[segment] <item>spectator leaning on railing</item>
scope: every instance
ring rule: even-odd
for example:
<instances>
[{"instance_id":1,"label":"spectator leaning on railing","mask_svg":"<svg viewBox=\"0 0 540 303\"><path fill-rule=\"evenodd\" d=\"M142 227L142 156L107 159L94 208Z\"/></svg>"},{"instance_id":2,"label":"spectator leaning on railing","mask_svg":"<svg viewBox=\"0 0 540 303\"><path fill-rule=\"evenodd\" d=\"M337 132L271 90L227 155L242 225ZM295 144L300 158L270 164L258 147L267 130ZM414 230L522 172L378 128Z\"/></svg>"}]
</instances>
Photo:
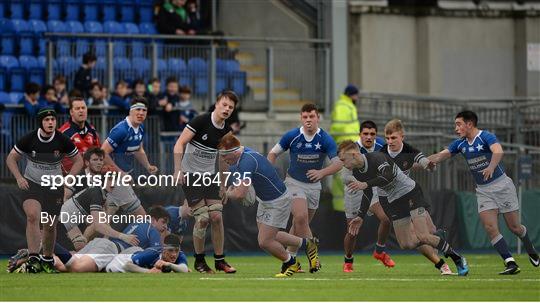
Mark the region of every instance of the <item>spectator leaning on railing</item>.
<instances>
[{"instance_id":1,"label":"spectator leaning on railing","mask_svg":"<svg viewBox=\"0 0 540 303\"><path fill-rule=\"evenodd\" d=\"M191 89L187 86L181 86L179 90L180 99L176 107L179 112L179 131L183 131L185 127L192 119L198 115L197 111L194 109L192 104L190 100L191 98Z\"/></svg>"},{"instance_id":2,"label":"spectator leaning on railing","mask_svg":"<svg viewBox=\"0 0 540 303\"><path fill-rule=\"evenodd\" d=\"M175 107L180 100L179 91L179 85L177 79L174 77L169 77L166 81L166 91L163 98L159 101L159 105L162 109L163 125L162 130L167 131L177 131L179 126L179 121L178 112Z\"/></svg>"},{"instance_id":3,"label":"spectator leaning on railing","mask_svg":"<svg viewBox=\"0 0 540 303\"><path fill-rule=\"evenodd\" d=\"M56 96L56 92L54 87L51 85L47 85L43 88L42 93L42 95L39 100L39 109L46 108L53 108L56 112L57 113L64 113L66 112L66 108L60 103Z\"/></svg>"},{"instance_id":4,"label":"spectator leaning on railing","mask_svg":"<svg viewBox=\"0 0 540 303\"><path fill-rule=\"evenodd\" d=\"M53 85L54 87L57 100L63 105L67 107L69 106L69 101L68 94L66 88L66 79L65 77L61 75L56 75L53 81Z\"/></svg>"},{"instance_id":5,"label":"spectator leaning on railing","mask_svg":"<svg viewBox=\"0 0 540 303\"><path fill-rule=\"evenodd\" d=\"M151 116L152 115L156 113L156 110L159 106L158 101L163 98L163 94L161 90L161 83L159 78L153 78L149 81L147 92L148 90L148 97L147 99L149 104L149 108L148 112Z\"/></svg>"},{"instance_id":6,"label":"spectator leaning on railing","mask_svg":"<svg viewBox=\"0 0 540 303\"><path fill-rule=\"evenodd\" d=\"M22 113L26 113L31 117L35 117L39 109L39 105L38 101L40 92L40 88L39 84L32 82L26 84L23 98L17 102L25 107L22 109Z\"/></svg>"},{"instance_id":7,"label":"spectator leaning on railing","mask_svg":"<svg viewBox=\"0 0 540 303\"><path fill-rule=\"evenodd\" d=\"M119 108L115 110L109 110L109 115L124 115L129 113L130 107L130 102L131 98L128 94L128 83L123 80L117 82L115 91L112 95L109 101L109 105Z\"/></svg>"}]
</instances>

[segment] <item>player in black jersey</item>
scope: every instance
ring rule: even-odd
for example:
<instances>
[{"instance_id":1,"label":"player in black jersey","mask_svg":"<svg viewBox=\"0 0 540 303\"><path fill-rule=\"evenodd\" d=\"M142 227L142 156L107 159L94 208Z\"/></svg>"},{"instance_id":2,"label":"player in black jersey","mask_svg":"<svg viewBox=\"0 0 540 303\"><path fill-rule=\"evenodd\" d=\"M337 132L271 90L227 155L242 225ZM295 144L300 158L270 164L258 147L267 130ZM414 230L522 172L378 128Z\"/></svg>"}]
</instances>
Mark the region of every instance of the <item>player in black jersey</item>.
<instances>
[{"instance_id":1,"label":"player in black jersey","mask_svg":"<svg viewBox=\"0 0 540 303\"><path fill-rule=\"evenodd\" d=\"M74 161L69 174L76 175L82 168L83 162L76 147L67 136L56 130L57 123L55 110L45 108L38 112L37 117L39 128L23 136L15 145L6 159L6 164L17 181L18 187L24 191L23 208L27 217L26 234L28 247L30 255L27 268L29 272L57 272L54 268L53 252L56 236L56 220L48 224L43 224L43 239L41 239L40 226L41 212L50 216L58 216L64 197L64 188L51 189L41 185L44 176L62 176L61 162L64 157L69 157ZM24 157L28 160L23 176L20 171L17 164ZM40 246L40 240L42 245L42 257L39 256Z\"/></svg>"},{"instance_id":2,"label":"player in black jersey","mask_svg":"<svg viewBox=\"0 0 540 303\"><path fill-rule=\"evenodd\" d=\"M453 259L457 266L459 275L468 275L468 266L464 257L455 252L443 238L429 233L429 228L425 216L425 208L426 204L420 187L400 170L398 166L386 155L380 152L361 154L354 142L348 140L340 143L338 155L346 168L353 170L353 175L358 181L349 183L348 188L353 191L365 190L357 217L349 222L349 232L353 235L357 235L370 204L372 193L371 188L377 185L378 195L387 197L388 206L382 208L392 221L397 239L403 249L414 249L425 244L438 249Z\"/></svg>"},{"instance_id":3,"label":"player in black jersey","mask_svg":"<svg viewBox=\"0 0 540 303\"><path fill-rule=\"evenodd\" d=\"M423 153L414 147L403 141L404 137L404 128L402 122L397 119L393 119L386 124L384 130L385 134L386 144L382 147L381 152L387 154L404 173L406 175L410 177L410 170L419 168L431 171L434 167L433 163L427 159ZM422 245L416 249L423 254L427 258L434 263L436 268L440 271L442 275L451 275L452 272L444 260L440 258L435 250L430 245ZM427 206L424 216L428 225L430 234L438 232L430 216L428 207ZM389 204L381 203L383 208ZM440 235L445 233L444 232L436 234Z\"/></svg>"},{"instance_id":4,"label":"player in black jersey","mask_svg":"<svg viewBox=\"0 0 540 303\"><path fill-rule=\"evenodd\" d=\"M82 249L90 239L90 235L83 235L81 231L77 226L81 223L86 223L83 219L90 218L95 230L102 235L120 239L133 245L138 245L138 241L135 235L131 235L123 234L115 230L107 223L103 223L98 220L99 212L105 213L104 207L106 196L112 189L109 178L108 180L109 184L106 184L105 188L98 186L92 186L94 176L99 176L111 170L112 166L104 166L105 152L98 147L94 147L87 150L83 156L85 168L85 175L78 186L66 189L68 193L66 195L67 199L62 206L61 213L68 236L71 240L76 251ZM106 181L102 177L101 182ZM86 179L91 177L91 181Z\"/></svg>"},{"instance_id":5,"label":"player in black jersey","mask_svg":"<svg viewBox=\"0 0 540 303\"><path fill-rule=\"evenodd\" d=\"M189 122L176 142L174 149L174 158L175 176L181 176L179 179L186 199L195 219L195 224L193 230L193 238L195 254L194 269L202 273L215 273L205 262L205 241L206 229L210 223L212 231L212 240L214 248L215 268L228 273L233 273L237 271L226 262L223 249L224 245L224 233L222 217L222 195L224 188L222 170L215 170L218 163L218 151L217 147L222 137L232 131L226 121L231 115L238 101L236 94L232 91L224 91L217 96L214 112L199 115Z\"/></svg>"}]
</instances>

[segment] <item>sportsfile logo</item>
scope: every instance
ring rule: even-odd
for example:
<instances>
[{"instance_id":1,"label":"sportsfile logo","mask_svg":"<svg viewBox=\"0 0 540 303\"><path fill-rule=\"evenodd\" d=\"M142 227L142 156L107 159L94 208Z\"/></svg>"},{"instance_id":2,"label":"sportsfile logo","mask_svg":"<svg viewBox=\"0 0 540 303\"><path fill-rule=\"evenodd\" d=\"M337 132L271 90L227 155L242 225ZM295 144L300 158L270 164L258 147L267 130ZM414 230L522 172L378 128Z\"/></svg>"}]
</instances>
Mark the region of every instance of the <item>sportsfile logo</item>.
<instances>
[{"instance_id":1,"label":"sportsfile logo","mask_svg":"<svg viewBox=\"0 0 540 303\"><path fill-rule=\"evenodd\" d=\"M224 172L216 174L195 172L196 173L179 173L175 175L140 175L135 178L126 173L110 171L102 175L100 174L93 175L89 174L83 175L45 175L41 176L41 186L54 190L65 186L70 188L79 187L98 187L105 189L108 187L125 186L174 186L180 184L196 187L206 187L214 184L218 185L225 184L236 186L244 185L251 186L251 172L242 173L236 172Z\"/></svg>"}]
</instances>

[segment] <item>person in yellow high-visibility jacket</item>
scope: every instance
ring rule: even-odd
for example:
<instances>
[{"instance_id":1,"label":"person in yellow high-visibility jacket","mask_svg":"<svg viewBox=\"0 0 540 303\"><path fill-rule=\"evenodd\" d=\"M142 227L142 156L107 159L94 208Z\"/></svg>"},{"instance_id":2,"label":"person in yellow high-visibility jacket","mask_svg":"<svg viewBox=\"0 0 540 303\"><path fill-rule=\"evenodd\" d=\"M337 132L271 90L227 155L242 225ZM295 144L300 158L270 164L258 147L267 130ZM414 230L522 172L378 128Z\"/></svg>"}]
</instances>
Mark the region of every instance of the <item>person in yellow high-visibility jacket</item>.
<instances>
[{"instance_id":1,"label":"person in yellow high-visibility jacket","mask_svg":"<svg viewBox=\"0 0 540 303\"><path fill-rule=\"evenodd\" d=\"M359 89L355 86L350 84L345 88L344 92L335 103L331 115L331 125L329 131L337 145L346 140L357 141L360 131L360 127L357 110L356 103L359 97ZM344 194L344 186L340 174L338 173L333 176L332 190L333 202L333 209L339 211L344 211L344 202L343 198Z\"/></svg>"}]
</instances>

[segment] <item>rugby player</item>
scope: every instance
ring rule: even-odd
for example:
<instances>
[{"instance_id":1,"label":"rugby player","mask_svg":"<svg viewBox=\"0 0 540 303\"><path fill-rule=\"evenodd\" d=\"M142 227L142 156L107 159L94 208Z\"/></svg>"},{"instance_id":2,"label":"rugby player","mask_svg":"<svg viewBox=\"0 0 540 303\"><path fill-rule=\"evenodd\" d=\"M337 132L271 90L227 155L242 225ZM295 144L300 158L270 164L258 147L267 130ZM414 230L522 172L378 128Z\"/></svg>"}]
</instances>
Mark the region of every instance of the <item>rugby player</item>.
<instances>
[{"instance_id":1,"label":"rugby player","mask_svg":"<svg viewBox=\"0 0 540 303\"><path fill-rule=\"evenodd\" d=\"M430 227L426 218L426 203L421 189L415 181L406 176L388 156L380 152L361 154L354 142L348 140L341 143L339 147L339 156L345 167L352 170L356 181L348 183L348 189L354 191L364 190L361 205L357 217L351 220L349 224L349 232L353 235L358 234L372 197L371 188L376 186L380 196L386 196L388 205L382 209L392 221L398 243L404 249L415 249L420 245L430 245L452 258L458 269L458 275L467 275L469 271L466 259L453 250L449 244L442 238L429 232Z\"/></svg>"},{"instance_id":2,"label":"rugby player","mask_svg":"<svg viewBox=\"0 0 540 303\"><path fill-rule=\"evenodd\" d=\"M210 223L212 232L211 236L214 249L215 269L227 273L235 273L236 269L226 262L224 252L224 232L222 214L223 206L222 202L223 184L222 175L217 174L216 166L218 161L218 153L217 146L223 136L231 132L231 128L226 122L233 112L238 101L237 95L233 91L227 90L220 93L217 97L214 111L197 116L186 125L174 147L174 175L181 185L188 204L192 210L195 221L193 232L193 239L195 254L194 269L201 273L215 273L207 264L205 258L205 246L206 230ZM211 180L208 184L204 184L204 180Z\"/></svg>"},{"instance_id":3,"label":"rugby player","mask_svg":"<svg viewBox=\"0 0 540 303\"><path fill-rule=\"evenodd\" d=\"M35 273L42 272L51 273L56 272L54 267L53 252L56 236L56 219L50 224L43 224L43 239L41 239L40 226L41 212L45 212L49 216L55 216L59 215L64 195L64 186L54 189L41 186L43 176L62 176L61 161L64 157L72 158L73 162L69 175L75 175L82 169L83 161L76 147L67 136L56 130L57 123L56 112L48 107L39 111L37 115L38 129L30 132L18 140L6 159L6 165L17 180L18 187L24 191L23 208L27 218L26 230L27 246L29 251L28 272ZM20 171L17 164L24 157L28 160L23 176ZM40 241L42 245L42 254L40 257Z\"/></svg>"},{"instance_id":4,"label":"rugby player","mask_svg":"<svg viewBox=\"0 0 540 303\"><path fill-rule=\"evenodd\" d=\"M144 250L139 247L131 247L125 250L114 258L106 267L106 272L116 272L123 273L127 272L142 273L152 273L171 272L171 271L184 273L188 272L187 261L185 254L181 250L180 245L181 239L172 233L164 238L163 247L151 247Z\"/></svg>"},{"instance_id":5,"label":"rugby player","mask_svg":"<svg viewBox=\"0 0 540 303\"><path fill-rule=\"evenodd\" d=\"M131 101L130 111L127 117L112 128L107 138L103 143L101 148L105 151L105 165L115 165L122 172L129 174L134 170L134 158L151 174L157 173L157 167L150 164L143 146L144 136L144 127L143 122L146 120L148 103L144 97L134 97ZM147 215L139 199L134 192L131 186L127 186L115 186L113 190L107 197L107 214L115 214L121 207L125 212L141 216Z\"/></svg>"},{"instance_id":6,"label":"rugby player","mask_svg":"<svg viewBox=\"0 0 540 303\"><path fill-rule=\"evenodd\" d=\"M292 198L291 214L293 215L292 225L289 233L304 238L309 238L313 236L309 225L319 206L320 194L322 187L320 181L326 176L335 174L343 167L337 156L337 147L332 137L319 127L319 113L316 105L310 103L302 106L300 116L302 127L293 129L287 132L271 150L267 157L271 164L275 164L277 157L289 149L290 160L285 183ZM288 247L288 252L295 257L298 252L292 247ZM326 157L330 158L331 164L323 168Z\"/></svg>"},{"instance_id":7,"label":"rugby player","mask_svg":"<svg viewBox=\"0 0 540 303\"><path fill-rule=\"evenodd\" d=\"M291 209L292 198L284 183L279 177L276 170L266 158L254 150L240 145L240 141L233 134L226 134L218 145L220 156L226 164L230 165L229 170L231 174L228 179L228 188L225 194L224 201L230 200L241 200L245 198L250 187L253 186L258 202L257 217L256 221L259 230L258 237L259 246L266 251L283 262L281 272L274 276L280 278L289 277L299 270L299 264L294 256L287 252L284 246L304 249L309 260L310 272L315 272L319 269L318 242L317 238L301 238L279 230L286 228Z\"/></svg>"},{"instance_id":8,"label":"rugby player","mask_svg":"<svg viewBox=\"0 0 540 303\"><path fill-rule=\"evenodd\" d=\"M430 160L435 163L439 163L459 153L465 158L477 185L476 192L479 216L483 226L487 233L493 245L504 261L505 269L499 273L504 275L520 273L520 269L512 255L505 240L499 230L498 225L498 213L502 214L508 228L521 239L528 254L531 264L537 268L540 264L539 256L530 239L526 227L520 223L519 210L519 204L514 183L506 174L501 161L504 154L503 149L496 136L488 131L477 128L478 118L475 112L469 111L464 111L457 114L455 118L455 131L459 138L453 141L447 148L436 154L429 156Z\"/></svg>"}]
</instances>

